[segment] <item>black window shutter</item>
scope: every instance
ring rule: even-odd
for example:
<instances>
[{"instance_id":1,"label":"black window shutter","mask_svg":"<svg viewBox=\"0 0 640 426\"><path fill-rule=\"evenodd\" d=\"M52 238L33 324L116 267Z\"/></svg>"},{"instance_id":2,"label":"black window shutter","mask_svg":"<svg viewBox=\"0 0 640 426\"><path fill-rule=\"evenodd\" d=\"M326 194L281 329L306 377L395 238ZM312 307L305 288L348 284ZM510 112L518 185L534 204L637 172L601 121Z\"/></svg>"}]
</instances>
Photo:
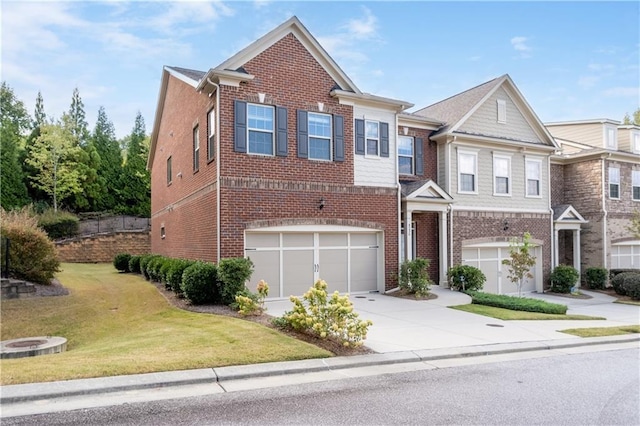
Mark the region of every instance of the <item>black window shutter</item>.
<instances>
[{"instance_id":1,"label":"black window shutter","mask_svg":"<svg viewBox=\"0 0 640 426\"><path fill-rule=\"evenodd\" d=\"M360 119L355 119L355 154L364 155L365 153L365 131L364 120Z\"/></svg>"},{"instance_id":2,"label":"black window shutter","mask_svg":"<svg viewBox=\"0 0 640 426\"><path fill-rule=\"evenodd\" d=\"M237 152L247 152L247 113L246 102L235 100L234 108L235 110L235 115L234 119L235 123L234 146L234 150Z\"/></svg>"},{"instance_id":3,"label":"black window shutter","mask_svg":"<svg viewBox=\"0 0 640 426\"><path fill-rule=\"evenodd\" d=\"M308 158L308 127L307 112L303 110L297 110L297 149L299 158Z\"/></svg>"},{"instance_id":4,"label":"black window shutter","mask_svg":"<svg viewBox=\"0 0 640 426\"><path fill-rule=\"evenodd\" d=\"M287 109L284 107L276 107L276 127L277 131L276 138L276 156L288 156L288 137Z\"/></svg>"},{"instance_id":5,"label":"black window shutter","mask_svg":"<svg viewBox=\"0 0 640 426\"><path fill-rule=\"evenodd\" d=\"M388 123L380 122L380 157L389 157L389 127Z\"/></svg>"},{"instance_id":6,"label":"black window shutter","mask_svg":"<svg viewBox=\"0 0 640 426\"><path fill-rule=\"evenodd\" d=\"M424 166L423 143L423 138L415 138L414 146L415 152L415 175L424 175Z\"/></svg>"},{"instance_id":7,"label":"black window shutter","mask_svg":"<svg viewBox=\"0 0 640 426\"><path fill-rule=\"evenodd\" d=\"M334 155L334 160L340 162L344 161L344 117L340 115L334 115L333 119Z\"/></svg>"}]
</instances>

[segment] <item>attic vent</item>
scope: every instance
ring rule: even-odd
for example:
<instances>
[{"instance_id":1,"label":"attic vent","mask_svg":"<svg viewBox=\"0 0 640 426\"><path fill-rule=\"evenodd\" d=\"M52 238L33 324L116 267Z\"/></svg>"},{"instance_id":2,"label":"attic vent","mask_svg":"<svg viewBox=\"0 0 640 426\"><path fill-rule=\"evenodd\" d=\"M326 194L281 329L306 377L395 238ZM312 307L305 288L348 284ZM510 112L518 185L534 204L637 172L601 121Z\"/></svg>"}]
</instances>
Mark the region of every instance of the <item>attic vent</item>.
<instances>
[{"instance_id":1,"label":"attic vent","mask_svg":"<svg viewBox=\"0 0 640 426\"><path fill-rule=\"evenodd\" d=\"M497 122L500 123L506 123L507 119L506 110L506 101L504 100L497 100Z\"/></svg>"}]
</instances>

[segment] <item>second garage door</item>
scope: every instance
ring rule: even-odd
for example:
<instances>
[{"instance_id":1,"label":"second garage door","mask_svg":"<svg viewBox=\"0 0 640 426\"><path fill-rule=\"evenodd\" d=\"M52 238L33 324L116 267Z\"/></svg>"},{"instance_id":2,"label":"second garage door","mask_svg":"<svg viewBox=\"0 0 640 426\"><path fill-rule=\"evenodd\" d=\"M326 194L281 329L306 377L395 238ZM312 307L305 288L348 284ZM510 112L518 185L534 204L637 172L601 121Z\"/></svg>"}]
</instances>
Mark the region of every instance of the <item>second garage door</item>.
<instances>
[{"instance_id":1,"label":"second garage door","mask_svg":"<svg viewBox=\"0 0 640 426\"><path fill-rule=\"evenodd\" d=\"M351 293L377 291L380 273L380 265L385 264L380 260L381 232L364 231L338 232L325 231L321 232L297 232L293 230L282 232L256 231L246 232L245 241L245 254L254 264L254 272L249 286L252 290L259 280L265 280L270 286L269 298L285 298L291 295L301 296L320 278L327 282L329 292L338 291L342 293Z\"/></svg>"},{"instance_id":2,"label":"second garage door","mask_svg":"<svg viewBox=\"0 0 640 426\"><path fill-rule=\"evenodd\" d=\"M491 243L483 245L465 246L462 251L462 263L468 265L476 267L482 271L486 277L486 281L484 285L483 291L488 293L501 294L517 294L518 290L517 286L509 280L509 267L502 264L502 260L509 259L510 249L507 243ZM538 270L541 263L539 260L531 271L533 278L526 279L522 287L522 292L531 292L536 291L539 285L541 289L541 275ZM537 246L534 250L534 255L538 259L540 259L541 248Z\"/></svg>"}]
</instances>

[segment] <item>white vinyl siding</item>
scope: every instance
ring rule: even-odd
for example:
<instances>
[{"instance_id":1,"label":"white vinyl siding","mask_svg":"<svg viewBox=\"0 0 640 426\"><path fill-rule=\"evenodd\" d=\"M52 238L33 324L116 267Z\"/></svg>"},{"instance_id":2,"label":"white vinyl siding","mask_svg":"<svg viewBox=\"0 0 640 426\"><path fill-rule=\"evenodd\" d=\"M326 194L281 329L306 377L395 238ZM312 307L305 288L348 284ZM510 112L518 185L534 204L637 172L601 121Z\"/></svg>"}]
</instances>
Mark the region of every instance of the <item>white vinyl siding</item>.
<instances>
[{"instance_id":1,"label":"white vinyl siding","mask_svg":"<svg viewBox=\"0 0 640 426\"><path fill-rule=\"evenodd\" d=\"M620 199L620 168L609 167L609 197L612 199Z\"/></svg>"},{"instance_id":2,"label":"white vinyl siding","mask_svg":"<svg viewBox=\"0 0 640 426\"><path fill-rule=\"evenodd\" d=\"M542 161L538 159L531 159L527 158L526 160L526 183L525 181L526 195L528 197L541 197L541 179Z\"/></svg>"},{"instance_id":3,"label":"white vinyl siding","mask_svg":"<svg viewBox=\"0 0 640 426\"><path fill-rule=\"evenodd\" d=\"M397 151L397 131L391 131L394 126L390 126L388 137L389 137L389 157L362 155L353 155L354 169L354 185L359 186L373 186L391 188L396 188L398 176L397 165L397 158L395 154ZM388 123L395 123L395 112L371 107L366 107L359 105L355 105L353 111L353 117L361 117L366 120Z\"/></svg>"},{"instance_id":4,"label":"white vinyl siding","mask_svg":"<svg viewBox=\"0 0 640 426\"><path fill-rule=\"evenodd\" d=\"M510 156L500 155L494 154L493 159L494 187L494 195L503 196L511 195L511 160Z\"/></svg>"}]
</instances>

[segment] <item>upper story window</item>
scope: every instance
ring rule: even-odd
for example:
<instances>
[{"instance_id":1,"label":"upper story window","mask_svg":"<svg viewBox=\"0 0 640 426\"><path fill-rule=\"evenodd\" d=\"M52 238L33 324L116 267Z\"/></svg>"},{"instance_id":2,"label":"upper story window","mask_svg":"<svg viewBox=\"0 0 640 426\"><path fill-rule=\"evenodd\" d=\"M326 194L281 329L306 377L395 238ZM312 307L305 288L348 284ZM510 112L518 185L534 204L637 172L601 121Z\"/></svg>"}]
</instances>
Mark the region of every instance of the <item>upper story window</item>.
<instances>
[{"instance_id":1,"label":"upper story window","mask_svg":"<svg viewBox=\"0 0 640 426\"><path fill-rule=\"evenodd\" d=\"M635 201L640 201L640 170L632 170L632 199Z\"/></svg>"},{"instance_id":2,"label":"upper story window","mask_svg":"<svg viewBox=\"0 0 640 426\"><path fill-rule=\"evenodd\" d=\"M506 101L504 100L499 99L498 101L497 99L497 122L499 123L503 123L503 124L507 122L507 114Z\"/></svg>"},{"instance_id":3,"label":"upper story window","mask_svg":"<svg viewBox=\"0 0 640 426\"><path fill-rule=\"evenodd\" d=\"M253 154L274 155L274 108L271 106L252 104L248 104L247 116L248 142L248 152Z\"/></svg>"},{"instance_id":4,"label":"upper story window","mask_svg":"<svg viewBox=\"0 0 640 426\"><path fill-rule=\"evenodd\" d=\"M631 150L635 153L640 153L640 133L639 131L635 131L631 133Z\"/></svg>"},{"instance_id":5,"label":"upper story window","mask_svg":"<svg viewBox=\"0 0 640 426\"><path fill-rule=\"evenodd\" d=\"M540 189L541 175L541 160L533 159L526 159L526 197L540 197L541 195Z\"/></svg>"},{"instance_id":6,"label":"upper story window","mask_svg":"<svg viewBox=\"0 0 640 426\"><path fill-rule=\"evenodd\" d=\"M609 197L612 199L620 199L620 168L609 167Z\"/></svg>"},{"instance_id":7,"label":"upper story window","mask_svg":"<svg viewBox=\"0 0 640 426\"><path fill-rule=\"evenodd\" d=\"M365 123L366 154L372 156L379 156L379 144L380 140L379 135L379 123L376 121L371 121L367 120Z\"/></svg>"},{"instance_id":8,"label":"upper story window","mask_svg":"<svg viewBox=\"0 0 640 426\"><path fill-rule=\"evenodd\" d=\"M215 109L211 109L207 115L207 124L208 128L207 135L208 133L207 142L207 161L213 160L215 156L215 140L216 124L216 120Z\"/></svg>"},{"instance_id":9,"label":"upper story window","mask_svg":"<svg viewBox=\"0 0 640 426\"><path fill-rule=\"evenodd\" d=\"M355 154L368 156L383 157L389 157L389 124L385 122L361 119L355 119Z\"/></svg>"},{"instance_id":10,"label":"upper story window","mask_svg":"<svg viewBox=\"0 0 640 426\"><path fill-rule=\"evenodd\" d=\"M199 127L200 126L196 125L193 130L193 171L196 172L199 170L199 153L200 149L199 134Z\"/></svg>"},{"instance_id":11,"label":"upper story window","mask_svg":"<svg viewBox=\"0 0 640 426\"><path fill-rule=\"evenodd\" d=\"M283 107L275 107L271 105L264 105L248 103L244 101L234 100L234 151L243 153L284 156L288 156L288 130L287 109Z\"/></svg>"},{"instance_id":12,"label":"upper story window","mask_svg":"<svg viewBox=\"0 0 640 426\"><path fill-rule=\"evenodd\" d=\"M605 125L604 129L605 135L605 149L617 150L617 127L610 125Z\"/></svg>"},{"instance_id":13,"label":"upper story window","mask_svg":"<svg viewBox=\"0 0 640 426\"><path fill-rule=\"evenodd\" d=\"M458 150L458 193L477 193L477 152L464 151Z\"/></svg>"},{"instance_id":14,"label":"upper story window","mask_svg":"<svg viewBox=\"0 0 640 426\"><path fill-rule=\"evenodd\" d=\"M414 138L409 136L398 136L398 169L400 174L410 175L414 175Z\"/></svg>"},{"instance_id":15,"label":"upper story window","mask_svg":"<svg viewBox=\"0 0 640 426\"><path fill-rule=\"evenodd\" d=\"M315 113L309 112L307 117L308 121L308 139L309 143L308 154L308 158L319 160L332 160L332 154L331 149L332 135L331 116L326 114Z\"/></svg>"},{"instance_id":16,"label":"upper story window","mask_svg":"<svg viewBox=\"0 0 640 426\"><path fill-rule=\"evenodd\" d=\"M511 183L511 157L500 155L494 155L493 159L494 181L494 195L510 195Z\"/></svg>"},{"instance_id":17,"label":"upper story window","mask_svg":"<svg viewBox=\"0 0 640 426\"><path fill-rule=\"evenodd\" d=\"M167 159L167 167L166 165L167 173L167 185L170 185L172 182L172 158L170 155Z\"/></svg>"}]
</instances>

